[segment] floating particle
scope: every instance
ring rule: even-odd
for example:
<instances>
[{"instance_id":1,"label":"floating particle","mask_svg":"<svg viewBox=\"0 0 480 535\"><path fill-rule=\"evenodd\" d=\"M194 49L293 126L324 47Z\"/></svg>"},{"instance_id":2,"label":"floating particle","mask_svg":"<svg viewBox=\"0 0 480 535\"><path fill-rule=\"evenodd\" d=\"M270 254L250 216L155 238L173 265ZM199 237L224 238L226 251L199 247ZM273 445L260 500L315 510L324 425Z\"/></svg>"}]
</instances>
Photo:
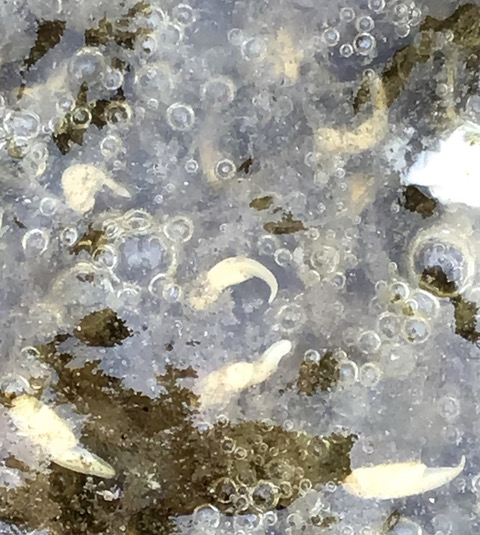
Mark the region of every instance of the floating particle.
<instances>
[{"instance_id":1,"label":"floating particle","mask_svg":"<svg viewBox=\"0 0 480 535\"><path fill-rule=\"evenodd\" d=\"M404 200L404 205L409 211L419 213L424 218L431 217L434 213L437 204L435 200L422 193L417 187L411 185L406 187L403 192Z\"/></svg>"},{"instance_id":2,"label":"floating particle","mask_svg":"<svg viewBox=\"0 0 480 535\"><path fill-rule=\"evenodd\" d=\"M91 257L97 256L102 253L102 248L107 244L107 240L104 230L100 230L94 229L92 224L89 224L88 229L69 249L69 253L77 255L82 251L86 251Z\"/></svg>"},{"instance_id":3,"label":"floating particle","mask_svg":"<svg viewBox=\"0 0 480 535\"><path fill-rule=\"evenodd\" d=\"M132 333L123 320L119 318L115 312L108 308L94 312L84 317L74 331L75 337L87 345L98 347L111 347L120 343L128 337L132 336Z\"/></svg>"},{"instance_id":4,"label":"floating particle","mask_svg":"<svg viewBox=\"0 0 480 535\"><path fill-rule=\"evenodd\" d=\"M204 309L217 300L223 291L229 287L246 281L254 277L262 279L270 288L270 296L268 302L272 303L278 291L278 283L272 272L259 262L250 258L242 256L238 256L225 259L217 264L206 273L199 281L190 294L190 302L194 308L200 309Z\"/></svg>"},{"instance_id":5,"label":"floating particle","mask_svg":"<svg viewBox=\"0 0 480 535\"><path fill-rule=\"evenodd\" d=\"M275 222L269 222L265 223L263 227L265 231L274 234L290 234L301 231L307 230L302 221L293 219L293 215L289 212L284 212L281 221Z\"/></svg>"},{"instance_id":6,"label":"floating particle","mask_svg":"<svg viewBox=\"0 0 480 535\"><path fill-rule=\"evenodd\" d=\"M31 442L39 447L55 463L65 468L82 473L107 478L112 478L115 474L114 468L94 454L80 446L68 423L57 415L52 409L32 396L23 395L14 399L9 410L9 415L20 433L28 438Z\"/></svg>"},{"instance_id":7,"label":"floating particle","mask_svg":"<svg viewBox=\"0 0 480 535\"><path fill-rule=\"evenodd\" d=\"M450 300L454 307L455 333L470 342L476 344L480 339L480 333L477 328L477 317L479 309L476 303L467 300L460 296L456 296Z\"/></svg>"},{"instance_id":8,"label":"floating particle","mask_svg":"<svg viewBox=\"0 0 480 535\"><path fill-rule=\"evenodd\" d=\"M59 43L64 33L66 26L66 22L61 20L43 20L38 22L37 31L36 29L37 37L33 46L30 50L28 57L25 61L26 68L29 69L37 63L45 54Z\"/></svg>"},{"instance_id":9,"label":"floating particle","mask_svg":"<svg viewBox=\"0 0 480 535\"><path fill-rule=\"evenodd\" d=\"M269 348L255 362L240 362L229 364L218 370L211 373L203 379L199 381L198 388L201 403L203 408L218 405L226 405L234 395L249 387L260 383L264 381L276 371L281 359L291 351L292 347L292 343L286 339L275 343Z\"/></svg>"},{"instance_id":10,"label":"floating particle","mask_svg":"<svg viewBox=\"0 0 480 535\"><path fill-rule=\"evenodd\" d=\"M256 198L252 200L249 204L250 207L256 210L261 211L269 208L273 203L273 196L268 195L270 196L265 196Z\"/></svg>"},{"instance_id":11,"label":"floating particle","mask_svg":"<svg viewBox=\"0 0 480 535\"><path fill-rule=\"evenodd\" d=\"M465 463L464 455L456 467L447 467L429 468L422 463L412 462L384 464L354 469L350 475L343 482L344 488L350 493L363 498L379 500L401 498L423 493L437 488L446 484L453 480L463 471Z\"/></svg>"}]
</instances>

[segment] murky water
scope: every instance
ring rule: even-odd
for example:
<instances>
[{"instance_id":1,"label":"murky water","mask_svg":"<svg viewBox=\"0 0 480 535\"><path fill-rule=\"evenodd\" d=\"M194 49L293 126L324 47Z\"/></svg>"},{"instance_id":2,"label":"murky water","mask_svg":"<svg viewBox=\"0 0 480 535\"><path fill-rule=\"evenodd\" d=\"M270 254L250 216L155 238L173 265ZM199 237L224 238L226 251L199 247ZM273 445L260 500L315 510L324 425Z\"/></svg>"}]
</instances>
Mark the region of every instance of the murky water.
<instances>
[{"instance_id":1,"label":"murky water","mask_svg":"<svg viewBox=\"0 0 480 535\"><path fill-rule=\"evenodd\" d=\"M18 0L0 5L0 176L1 332L0 339L0 534L230 534L449 535L477 533L479 525L478 383L480 379L480 272L478 240L480 185L480 7L476 2L371 0L351 3L328 0L111 2L79 0Z\"/></svg>"}]
</instances>

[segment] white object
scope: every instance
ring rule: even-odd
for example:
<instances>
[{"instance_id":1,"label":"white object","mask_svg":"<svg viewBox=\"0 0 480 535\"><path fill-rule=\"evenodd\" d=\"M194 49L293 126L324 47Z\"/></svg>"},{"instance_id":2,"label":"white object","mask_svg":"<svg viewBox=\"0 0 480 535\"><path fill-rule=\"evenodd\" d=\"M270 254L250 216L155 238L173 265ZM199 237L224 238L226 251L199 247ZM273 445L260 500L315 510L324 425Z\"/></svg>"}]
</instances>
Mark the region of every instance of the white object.
<instances>
[{"instance_id":1,"label":"white object","mask_svg":"<svg viewBox=\"0 0 480 535\"><path fill-rule=\"evenodd\" d=\"M190 302L194 308L200 309L204 309L217 300L220 295L226 288L246 281L253 277L257 277L263 280L270 288L270 296L268 302L272 303L278 291L278 284L276 279L272 272L261 263L253 259L242 256L237 256L224 259L211 268L200 280L193 291L190 294Z\"/></svg>"},{"instance_id":2,"label":"white object","mask_svg":"<svg viewBox=\"0 0 480 535\"><path fill-rule=\"evenodd\" d=\"M402 180L403 184L427 187L433 197L443 204L462 203L472 207L480 207L480 125L468 121L457 128L445 139L440 141L437 151L424 151Z\"/></svg>"},{"instance_id":3,"label":"white object","mask_svg":"<svg viewBox=\"0 0 480 535\"><path fill-rule=\"evenodd\" d=\"M414 462L392 463L354 469L350 475L344 480L343 485L348 492L362 498L379 499L379 500L400 498L420 494L435 489L452 481L463 471L465 463L464 455L456 467L438 467L430 468L422 463Z\"/></svg>"},{"instance_id":4,"label":"white object","mask_svg":"<svg viewBox=\"0 0 480 535\"><path fill-rule=\"evenodd\" d=\"M9 415L21 435L26 437L43 451L45 455L58 465L77 472L111 479L115 474L113 467L103 460L80 445L68 423L61 418L49 407L32 396L22 395L13 400Z\"/></svg>"}]
</instances>

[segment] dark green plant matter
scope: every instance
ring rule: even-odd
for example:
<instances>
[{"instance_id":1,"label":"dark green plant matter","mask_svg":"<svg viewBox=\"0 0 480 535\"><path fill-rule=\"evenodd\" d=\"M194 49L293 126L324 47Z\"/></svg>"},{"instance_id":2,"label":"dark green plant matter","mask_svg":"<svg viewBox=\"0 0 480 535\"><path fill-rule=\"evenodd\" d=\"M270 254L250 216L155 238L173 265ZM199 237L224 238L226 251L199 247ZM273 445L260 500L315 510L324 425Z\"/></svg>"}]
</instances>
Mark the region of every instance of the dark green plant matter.
<instances>
[{"instance_id":1,"label":"dark green plant matter","mask_svg":"<svg viewBox=\"0 0 480 535\"><path fill-rule=\"evenodd\" d=\"M306 228L301 220L294 219L292 214L289 212L284 212L280 221L274 222L269 222L265 223L263 227L266 232L273 234L290 234L306 230Z\"/></svg>"},{"instance_id":2,"label":"dark green plant matter","mask_svg":"<svg viewBox=\"0 0 480 535\"><path fill-rule=\"evenodd\" d=\"M78 255L80 252L84 251L92 257L96 258L101 255L103 247L107 244L107 239L105 235L105 231L94 229L92 224L89 224L88 229L69 249L70 254Z\"/></svg>"},{"instance_id":3,"label":"dark green plant matter","mask_svg":"<svg viewBox=\"0 0 480 535\"><path fill-rule=\"evenodd\" d=\"M473 343L477 343L480 339L480 333L477 329L477 316L479 309L476 303L467 300L460 296L456 296L450 300L454 307L455 333L459 335L466 340Z\"/></svg>"},{"instance_id":4,"label":"dark green plant matter","mask_svg":"<svg viewBox=\"0 0 480 535\"><path fill-rule=\"evenodd\" d=\"M338 362L331 351L327 351L318 362L312 360L306 359L301 363L299 374L296 384L299 392L303 393L309 396L313 395L319 390L324 391L328 390L338 382L339 378L339 371Z\"/></svg>"},{"instance_id":5,"label":"dark green plant matter","mask_svg":"<svg viewBox=\"0 0 480 535\"><path fill-rule=\"evenodd\" d=\"M421 288L440 297L449 297L455 295L458 289L457 284L453 281L450 280L443 270L441 266L430 266L425 268L420 278L419 285Z\"/></svg>"},{"instance_id":6,"label":"dark green plant matter","mask_svg":"<svg viewBox=\"0 0 480 535\"><path fill-rule=\"evenodd\" d=\"M130 28L132 21L139 15L147 15L151 9L149 2L139 2L127 11L126 15L114 21L104 17L99 21L97 26L86 30L84 36L86 46L104 46L113 43L127 49L133 49L136 41L140 36L148 35L152 31L147 28Z\"/></svg>"},{"instance_id":7,"label":"dark green plant matter","mask_svg":"<svg viewBox=\"0 0 480 535\"><path fill-rule=\"evenodd\" d=\"M268 195L270 196L265 196L256 198L252 200L249 204L250 207L258 211L260 211L268 209L273 203L273 196Z\"/></svg>"},{"instance_id":8,"label":"dark green plant matter","mask_svg":"<svg viewBox=\"0 0 480 535\"><path fill-rule=\"evenodd\" d=\"M435 200L426 195L415 186L409 185L403 191L404 205L409 211L419 213L424 218L430 217L434 214L437 204Z\"/></svg>"},{"instance_id":9,"label":"dark green plant matter","mask_svg":"<svg viewBox=\"0 0 480 535\"><path fill-rule=\"evenodd\" d=\"M58 44L61 40L65 31L66 26L66 22L61 20L43 20L38 22L36 33L37 33L36 41L30 50L27 58L24 63L26 68L29 69L33 66L50 50Z\"/></svg>"},{"instance_id":10,"label":"dark green plant matter","mask_svg":"<svg viewBox=\"0 0 480 535\"><path fill-rule=\"evenodd\" d=\"M313 485L342 481L350 472L350 452L356 437L337 434L322 437L285 431L282 427L265 422L247 421L236 423L221 421L202 432L192 422L198 411L198 397L178 382L195 379L196 373L192 368L180 369L166 365L166 373L157 379L164 390L157 398L151 398L125 387L120 379L109 376L98 369L99 361L91 362L80 368L69 367L74 356L60 352L58 345L65 337L39 348L42 359L56 371L59 379L53 387L59 403L72 403L79 412L88 416L81 439L82 443L114 466L117 474L111 481L92 478L51 465L49 473L27 472L28 484L15 489L0 488L0 515L6 520L26 525L30 529L49 526L52 534L90 535L95 533L116 534L123 532L142 535L175 533L173 520L176 516L190 514L201 505L212 504L227 515L251 513L287 507L301 495L305 479ZM245 502L242 492L251 492L251 499Z\"/></svg>"},{"instance_id":11,"label":"dark green plant matter","mask_svg":"<svg viewBox=\"0 0 480 535\"><path fill-rule=\"evenodd\" d=\"M82 342L87 345L99 347L111 347L118 344L121 344L123 340L132 335L130 329L126 326L124 321L118 317L116 313L108 307L101 310L93 312L82 319L79 324L74 330L74 336Z\"/></svg>"}]
</instances>

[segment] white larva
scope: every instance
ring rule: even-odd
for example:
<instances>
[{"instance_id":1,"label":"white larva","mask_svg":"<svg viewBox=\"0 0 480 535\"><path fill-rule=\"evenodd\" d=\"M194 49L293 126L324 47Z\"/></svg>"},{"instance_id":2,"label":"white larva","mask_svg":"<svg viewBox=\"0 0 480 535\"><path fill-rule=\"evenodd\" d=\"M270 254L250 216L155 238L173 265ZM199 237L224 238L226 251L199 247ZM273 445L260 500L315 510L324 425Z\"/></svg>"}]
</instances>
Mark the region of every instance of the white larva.
<instances>
[{"instance_id":1,"label":"white larva","mask_svg":"<svg viewBox=\"0 0 480 535\"><path fill-rule=\"evenodd\" d=\"M248 387L256 385L268 379L277 369L281 359L291 351L292 347L292 343L287 340L282 340L271 345L256 361L250 363L242 361L240 362L229 364L209 374L198 383L197 390L200 396L200 401L203 408L219 405L224 405L229 402L232 397Z\"/></svg>"},{"instance_id":2,"label":"white larva","mask_svg":"<svg viewBox=\"0 0 480 535\"><path fill-rule=\"evenodd\" d=\"M131 194L122 186L121 186L110 177L100 168L90 164L74 164L66 169L63 173L61 181L63 190L68 204L76 213L83 214L92 209L95 203L95 196L100 190L104 186L108 187L116 195L129 198Z\"/></svg>"},{"instance_id":3,"label":"white larva","mask_svg":"<svg viewBox=\"0 0 480 535\"><path fill-rule=\"evenodd\" d=\"M32 396L23 395L14 399L9 410L9 415L19 432L42 450L51 461L65 468L81 473L107 478L113 477L115 472L112 466L80 445L70 426L49 407Z\"/></svg>"},{"instance_id":4,"label":"white larva","mask_svg":"<svg viewBox=\"0 0 480 535\"><path fill-rule=\"evenodd\" d=\"M246 281L253 277L257 277L263 280L270 288L270 296L268 302L271 303L275 298L278 291L278 283L273 273L261 263L253 259L242 256L237 256L224 259L211 268L204 277L201 278L196 287L190 294L190 302L194 308L200 309L204 309L217 300L221 293L229 287Z\"/></svg>"},{"instance_id":5,"label":"white larva","mask_svg":"<svg viewBox=\"0 0 480 535\"><path fill-rule=\"evenodd\" d=\"M423 493L440 487L452 481L463 471L465 464L464 455L457 466L451 467L428 467L422 463L414 462L390 463L354 469L350 475L344 480L343 485L348 492L361 498L382 500L402 498Z\"/></svg>"}]
</instances>

